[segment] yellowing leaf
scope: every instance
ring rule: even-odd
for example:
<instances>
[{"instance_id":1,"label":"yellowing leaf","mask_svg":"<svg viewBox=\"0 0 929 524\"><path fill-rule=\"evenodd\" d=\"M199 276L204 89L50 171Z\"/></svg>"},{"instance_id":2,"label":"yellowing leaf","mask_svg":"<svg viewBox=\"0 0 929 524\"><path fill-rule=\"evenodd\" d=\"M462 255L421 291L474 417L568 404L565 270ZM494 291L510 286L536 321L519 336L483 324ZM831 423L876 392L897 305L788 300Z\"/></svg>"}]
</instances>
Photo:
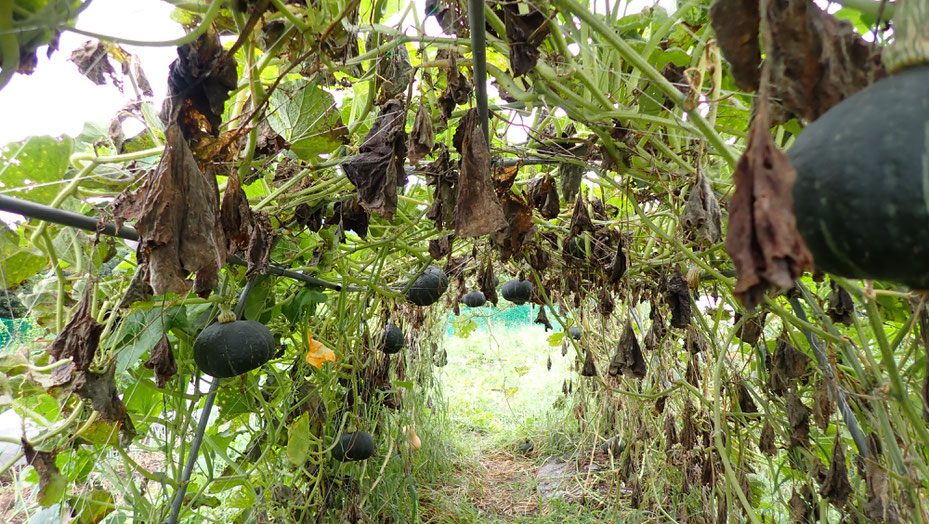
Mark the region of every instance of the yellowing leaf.
<instances>
[{"instance_id":1,"label":"yellowing leaf","mask_svg":"<svg viewBox=\"0 0 929 524\"><path fill-rule=\"evenodd\" d=\"M311 365L317 368L321 368L324 361L335 361L335 353L330 349L314 339L309 331L307 333L307 341L309 348L309 350L306 356L306 361Z\"/></svg>"}]
</instances>

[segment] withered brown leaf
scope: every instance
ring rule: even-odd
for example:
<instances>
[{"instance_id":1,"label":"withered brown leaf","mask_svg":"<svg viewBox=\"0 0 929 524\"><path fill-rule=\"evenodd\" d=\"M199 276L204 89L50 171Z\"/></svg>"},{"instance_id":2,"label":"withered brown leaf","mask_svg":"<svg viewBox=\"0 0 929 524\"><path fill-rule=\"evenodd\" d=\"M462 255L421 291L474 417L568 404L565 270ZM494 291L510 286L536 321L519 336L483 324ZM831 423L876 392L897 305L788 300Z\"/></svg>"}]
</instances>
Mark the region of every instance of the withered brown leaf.
<instances>
[{"instance_id":1,"label":"withered brown leaf","mask_svg":"<svg viewBox=\"0 0 929 524\"><path fill-rule=\"evenodd\" d=\"M827 314L833 322L841 323L847 326L851 326L854 322L852 316L855 310L854 302L849 292L834 281L830 279L830 286L831 290L828 299Z\"/></svg>"},{"instance_id":2,"label":"withered brown leaf","mask_svg":"<svg viewBox=\"0 0 929 524\"><path fill-rule=\"evenodd\" d=\"M647 372L647 367L638 341L633 328L631 317L627 316L623 333L622 334L610 363L608 372L612 376L619 374L627 374L639 379L644 378Z\"/></svg>"},{"instance_id":3,"label":"withered brown leaf","mask_svg":"<svg viewBox=\"0 0 929 524\"><path fill-rule=\"evenodd\" d=\"M736 189L729 205L730 215L726 240L726 251L733 260L737 276L734 293L747 309L752 310L762 301L765 291L772 286L783 289L789 288L805 269L812 266L812 257L797 229L791 191L797 174L784 154L775 145L769 131L766 100L762 97L749 133L747 148L738 162L734 176Z\"/></svg>"},{"instance_id":4,"label":"withered brown leaf","mask_svg":"<svg viewBox=\"0 0 929 524\"><path fill-rule=\"evenodd\" d=\"M136 220L135 227L141 238L138 249L139 264L148 266L148 280L156 296L168 293L186 294L191 287L186 277L191 273L195 273L194 291L201 297L207 296L218 282L218 273L225 261L226 251L225 241L219 218L219 194L215 178L203 174L198 167L178 125L172 122L166 130L166 145L157 169L148 175L144 184L136 193L121 193L114 205L114 214L121 220Z\"/></svg>"},{"instance_id":5,"label":"withered brown leaf","mask_svg":"<svg viewBox=\"0 0 929 524\"><path fill-rule=\"evenodd\" d=\"M493 243L499 248L501 260L505 262L512 256L520 252L523 246L536 230L531 214L531 208L523 198L512 192L507 192L502 198L505 220L505 228L498 231L492 237Z\"/></svg>"},{"instance_id":6,"label":"withered brown leaf","mask_svg":"<svg viewBox=\"0 0 929 524\"><path fill-rule=\"evenodd\" d=\"M93 409L98 412L104 420L119 424L120 428L120 441L126 445L136 434L134 426L123 403L118 394L115 379L115 366L111 366L102 373L97 373L90 370L83 371L76 376L73 382L74 392L81 398L90 401Z\"/></svg>"},{"instance_id":7,"label":"withered brown leaf","mask_svg":"<svg viewBox=\"0 0 929 524\"><path fill-rule=\"evenodd\" d=\"M491 303L496 307L498 300L498 296L496 291L496 287L498 283L498 279L495 275L492 263L488 260L485 266L482 268L478 278L480 290L484 295L486 300Z\"/></svg>"},{"instance_id":8,"label":"withered brown leaf","mask_svg":"<svg viewBox=\"0 0 929 524\"><path fill-rule=\"evenodd\" d=\"M843 443L837 431L835 438L832 458L825 482L821 487L820 494L838 508L843 507L847 501L849 496L852 492L852 488L849 481L845 457L844 443Z\"/></svg>"},{"instance_id":9,"label":"withered brown leaf","mask_svg":"<svg viewBox=\"0 0 929 524\"><path fill-rule=\"evenodd\" d=\"M169 379L176 374L178 370L171 346L166 334L163 334L161 339L156 344L151 351L149 359L143 364L147 369L151 369L155 371L156 384L158 388L163 388Z\"/></svg>"},{"instance_id":10,"label":"withered brown leaf","mask_svg":"<svg viewBox=\"0 0 929 524\"><path fill-rule=\"evenodd\" d=\"M766 419L761 431L758 445L759 451L769 456L775 456L777 453L777 449L775 443L775 436L774 429L769 420Z\"/></svg>"},{"instance_id":11,"label":"withered brown leaf","mask_svg":"<svg viewBox=\"0 0 929 524\"><path fill-rule=\"evenodd\" d=\"M510 52L509 53L512 72L514 78L526 74L535 67L540 53L538 47L548 35L549 31L548 19L543 13L531 5L529 11L521 14L519 9L520 3L503 3L505 30Z\"/></svg>"},{"instance_id":12,"label":"withered brown leaf","mask_svg":"<svg viewBox=\"0 0 929 524\"><path fill-rule=\"evenodd\" d=\"M73 364L68 377L63 377L63 382L67 382L74 370L81 371L87 370L93 361L104 326L96 322L91 313L91 301L94 285L88 282L81 300L74 312L72 317L65 327L56 337L47 349L48 353L57 360L72 358Z\"/></svg>"},{"instance_id":13,"label":"withered brown leaf","mask_svg":"<svg viewBox=\"0 0 929 524\"><path fill-rule=\"evenodd\" d=\"M714 244L721 238L722 226L722 217L718 200L710 185L709 180L705 175L700 174L697 181L691 189L682 216L682 223L693 239L698 243Z\"/></svg>"},{"instance_id":14,"label":"withered brown leaf","mask_svg":"<svg viewBox=\"0 0 929 524\"><path fill-rule=\"evenodd\" d=\"M738 87L746 91L753 91L758 88L761 75L760 69L761 59L759 36L759 27L760 21L759 4L758 0L714 0L710 7L710 21L723 55L730 65L730 71Z\"/></svg>"},{"instance_id":15,"label":"withered brown leaf","mask_svg":"<svg viewBox=\"0 0 929 524\"><path fill-rule=\"evenodd\" d=\"M462 118L454 137L454 143L461 155L461 171L458 183L458 194L455 212L455 231L459 237L477 237L491 234L507 226L507 220L502 207L494 192L490 169L488 144L479 123L477 109L472 109Z\"/></svg>"},{"instance_id":16,"label":"withered brown leaf","mask_svg":"<svg viewBox=\"0 0 929 524\"><path fill-rule=\"evenodd\" d=\"M430 240L428 249L431 257L435 260L438 260L450 254L451 253L452 243L454 239L454 234L446 234Z\"/></svg>"},{"instance_id":17,"label":"withered brown leaf","mask_svg":"<svg viewBox=\"0 0 929 524\"><path fill-rule=\"evenodd\" d=\"M800 447L809 448L809 419L810 411L802 402L794 388L787 391L786 404L786 411L791 431L790 436L790 448Z\"/></svg>"},{"instance_id":18,"label":"withered brown leaf","mask_svg":"<svg viewBox=\"0 0 929 524\"><path fill-rule=\"evenodd\" d=\"M581 373L582 376L589 377L593 377L597 376L597 370L592 353L589 348L587 349L585 359Z\"/></svg>"},{"instance_id":19,"label":"withered brown leaf","mask_svg":"<svg viewBox=\"0 0 929 524\"><path fill-rule=\"evenodd\" d=\"M21 441L24 456L27 464L33 466L39 478L39 484L38 501L44 507L48 507L56 501L48 498L49 494L49 488L58 488L60 484L67 484L67 478L62 475L57 467L55 460L57 452L46 452L38 451L23 437Z\"/></svg>"},{"instance_id":20,"label":"withered brown leaf","mask_svg":"<svg viewBox=\"0 0 929 524\"><path fill-rule=\"evenodd\" d=\"M77 67L80 73L98 85L103 85L107 82L103 75L107 75L113 83L121 88L121 84L112 65L108 59L108 44L98 41L90 41L86 42L72 52L69 61L73 62Z\"/></svg>"},{"instance_id":21,"label":"withered brown leaf","mask_svg":"<svg viewBox=\"0 0 929 524\"><path fill-rule=\"evenodd\" d=\"M684 328L690 324L691 316L691 304L688 286L679 268L675 267L673 273L666 281L666 291L665 298L670 307L672 315L671 322L671 326L677 328Z\"/></svg>"},{"instance_id":22,"label":"withered brown leaf","mask_svg":"<svg viewBox=\"0 0 929 524\"><path fill-rule=\"evenodd\" d=\"M473 91L473 87L466 75L462 74L457 65L457 58L462 56L455 51L443 50L438 51L436 58L438 60L447 59L447 66L443 68L446 73L446 87L437 99L442 115L446 119L450 118L456 106L467 101Z\"/></svg>"},{"instance_id":23,"label":"withered brown leaf","mask_svg":"<svg viewBox=\"0 0 929 524\"><path fill-rule=\"evenodd\" d=\"M410 137L410 145L408 153L408 158L411 164L415 166L427 155L430 154L434 146L434 139L435 137L431 117L423 102L421 102L415 117Z\"/></svg>"},{"instance_id":24,"label":"withered brown leaf","mask_svg":"<svg viewBox=\"0 0 929 524\"><path fill-rule=\"evenodd\" d=\"M406 45L402 44L394 47L382 55L377 62L376 76L378 87L378 104L383 103L390 99L406 93L413 78L413 69Z\"/></svg>"},{"instance_id":25,"label":"withered brown leaf","mask_svg":"<svg viewBox=\"0 0 929 524\"><path fill-rule=\"evenodd\" d=\"M785 338L781 337L776 344L770 374L770 387L772 392L782 396L793 381L809 374L809 366L812 361L810 357L790 344Z\"/></svg>"},{"instance_id":26,"label":"withered brown leaf","mask_svg":"<svg viewBox=\"0 0 929 524\"><path fill-rule=\"evenodd\" d=\"M538 315L534 321L534 323L543 325L545 332L552 330L553 328L550 322L547 317L545 310L545 306L540 306ZM533 287L536 289L536 286Z\"/></svg>"},{"instance_id":27,"label":"withered brown leaf","mask_svg":"<svg viewBox=\"0 0 929 524\"><path fill-rule=\"evenodd\" d=\"M392 98L384 104L359 149L359 153L342 165L347 177L358 190L358 200L362 207L370 213L377 213L390 220L396 211L398 187L402 187L407 179L403 166L407 153L405 125L406 121L406 111L403 102Z\"/></svg>"}]
</instances>

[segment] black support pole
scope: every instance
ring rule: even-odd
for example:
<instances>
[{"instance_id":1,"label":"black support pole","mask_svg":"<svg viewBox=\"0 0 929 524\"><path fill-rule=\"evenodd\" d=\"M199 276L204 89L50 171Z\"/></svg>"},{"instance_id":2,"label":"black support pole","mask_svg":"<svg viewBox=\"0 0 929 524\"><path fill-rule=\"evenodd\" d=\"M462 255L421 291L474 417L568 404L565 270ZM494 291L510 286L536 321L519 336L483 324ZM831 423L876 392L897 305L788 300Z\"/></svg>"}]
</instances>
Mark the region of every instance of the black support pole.
<instances>
[{"instance_id":1,"label":"black support pole","mask_svg":"<svg viewBox=\"0 0 929 524\"><path fill-rule=\"evenodd\" d=\"M486 63L486 38L484 4L484 0L469 0L469 14L472 52L472 64L474 75L473 83L475 88L477 108L481 127L488 144L490 144L488 103L487 94Z\"/></svg>"}]
</instances>

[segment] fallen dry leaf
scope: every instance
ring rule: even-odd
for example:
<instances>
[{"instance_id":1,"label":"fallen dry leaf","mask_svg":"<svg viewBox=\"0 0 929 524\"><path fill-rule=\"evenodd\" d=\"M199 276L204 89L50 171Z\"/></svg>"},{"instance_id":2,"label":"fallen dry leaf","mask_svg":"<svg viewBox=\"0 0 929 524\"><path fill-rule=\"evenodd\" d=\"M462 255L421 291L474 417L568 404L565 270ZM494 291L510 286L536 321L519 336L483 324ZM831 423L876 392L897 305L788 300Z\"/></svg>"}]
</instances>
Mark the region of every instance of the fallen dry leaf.
<instances>
[{"instance_id":1,"label":"fallen dry leaf","mask_svg":"<svg viewBox=\"0 0 929 524\"><path fill-rule=\"evenodd\" d=\"M163 388L171 377L177 374L178 369L171 346L166 334L165 333L151 351L149 359L143 364L147 369L151 369L155 371L156 384L158 388Z\"/></svg>"},{"instance_id":2,"label":"fallen dry leaf","mask_svg":"<svg viewBox=\"0 0 929 524\"><path fill-rule=\"evenodd\" d=\"M767 113L767 103L763 94L749 133L747 148L739 160L734 174L735 190L729 206L730 215L726 240L726 251L734 262L737 278L734 294L748 310L752 310L763 300L764 294L771 286L783 289L789 288L805 269L812 266L812 257L797 229L791 192L797 174L786 156L776 147L770 134Z\"/></svg>"},{"instance_id":3,"label":"fallen dry leaf","mask_svg":"<svg viewBox=\"0 0 929 524\"><path fill-rule=\"evenodd\" d=\"M198 167L178 125L172 122L166 130L166 145L157 169L149 175L141 188L135 193L125 192L119 195L114 203L114 214L121 220L136 220L135 227L141 238L137 252L139 264L148 266L148 280L156 296L168 293L186 294L190 289L189 274L195 273L194 290L201 297L208 296L217 283L219 270L225 262L226 246L219 218L219 195L215 178L204 175Z\"/></svg>"},{"instance_id":4,"label":"fallen dry leaf","mask_svg":"<svg viewBox=\"0 0 929 524\"><path fill-rule=\"evenodd\" d=\"M461 120L454 137L454 145L461 155L461 172L458 182L458 194L454 221L456 234L461 237L478 237L491 234L507 226L507 219L504 215L504 210L494 191L490 170L488 145L478 120L477 109L471 109Z\"/></svg>"},{"instance_id":5,"label":"fallen dry leaf","mask_svg":"<svg viewBox=\"0 0 929 524\"><path fill-rule=\"evenodd\" d=\"M399 100L391 99L383 106L359 149L359 153L342 166L347 176L358 191L358 199L362 207L370 213L377 213L390 220L395 212L397 205L397 189L406 183L406 174L403 166L407 153L405 125L406 113L404 104Z\"/></svg>"},{"instance_id":6,"label":"fallen dry leaf","mask_svg":"<svg viewBox=\"0 0 929 524\"><path fill-rule=\"evenodd\" d=\"M505 25L506 37L509 44L509 56L513 77L519 77L531 71L536 65L540 53L538 47L549 34L549 26L547 16L531 5L529 12L520 14L520 4L513 2L502 4L504 13L503 20Z\"/></svg>"}]
</instances>

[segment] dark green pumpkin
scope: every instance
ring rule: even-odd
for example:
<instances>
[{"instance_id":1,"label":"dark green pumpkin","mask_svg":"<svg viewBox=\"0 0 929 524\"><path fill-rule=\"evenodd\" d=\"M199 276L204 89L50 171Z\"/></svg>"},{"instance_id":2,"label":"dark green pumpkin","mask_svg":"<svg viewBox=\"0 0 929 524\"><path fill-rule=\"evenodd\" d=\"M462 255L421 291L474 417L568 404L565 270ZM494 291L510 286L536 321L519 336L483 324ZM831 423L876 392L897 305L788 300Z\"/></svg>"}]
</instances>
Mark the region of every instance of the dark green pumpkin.
<instances>
[{"instance_id":1,"label":"dark green pumpkin","mask_svg":"<svg viewBox=\"0 0 929 524\"><path fill-rule=\"evenodd\" d=\"M519 305L524 304L530 300L532 292L532 283L527 280L512 279L504 283L501 290L503 298L515 304Z\"/></svg>"},{"instance_id":2,"label":"dark green pumpkin","mask_svg":"<svg viewBox=\"0 0 929 524\"><path fill-rule=\"evenodd\" d=\"M905 69L881 80L836 105L802 131L786 154L798 173L792 196L798 228L814 257L817 269L847 277L894 281L921 289L929 289L929 167L926 163L929 117L929 65Z\"/></svg>"},{"instance_id":3,"label":"dark green pumpkin","mask_svg":"<svg viewBox=\"0 0 929 524\"><path fill-rule=\"evenodd\" d=\"M394 324L388 324L375 338L375 346L385 353L390 354L398 353L404 346L404 335L400 327Z\"/></svg>"},{"instance_id":4,"label":"dark green pumpkin","mask_svg":"<svg viewBox=\"0 0 929 524\"><path fill-rule=\"evenodd\" d=\"M375 448L374 440L368 432L361 431L346 433L341 434L331 450L332 457L339 461L343 462L365 460L373 455Z\"/></svg>"},{"instance_id":5,"label":"dark green pumpkin","mask_svg":"<svg viewBox=\"0 0 929 524\"><path fill-rule=\"evenodd\" d=\"M467 306L473 308L482 306L486 303L486 299L484 293L478 290L474 290L467 293L462 297L462 302Z\"/></svg>"},{"instance_id":6,"label":"dark green pumpkin","mask_svg":"<svg viewBox=\"0 0 929 524\"><path fill-rule=\"evenodd\" d=\"M271 358L274 352L275 342L270 330L261 323L248 320L239 320L225 323L214 323L202 331L195 340L193 347L194 359L199 369L206 374L219 378L227 378L242 374L261 366Z\"/></svg>"},{"instance_id":7,"label":"dark green pumpkin","mask_svg":"<svg viewBox=\"0 0 929 524\"><path fill-rule=\"evenodd\" d=\"M408 300L414 304L421 306L427 306L436 303L448 287L448 278L442 270L435 266L430 266L424 273L415 279L406 294Z\"/></svg>"},{"instance_id":8,"label":"dark green pumpkin","mask_svg":"<svg viewBox=\"0 0 929 524\"><path fill-rule=\"evenodd\" d=\"M582 332L580 328L576 326L573 326L569 328L569 334L573 339L578 340L582 337L581 336Z\"/></svg>"}]
</instances>

